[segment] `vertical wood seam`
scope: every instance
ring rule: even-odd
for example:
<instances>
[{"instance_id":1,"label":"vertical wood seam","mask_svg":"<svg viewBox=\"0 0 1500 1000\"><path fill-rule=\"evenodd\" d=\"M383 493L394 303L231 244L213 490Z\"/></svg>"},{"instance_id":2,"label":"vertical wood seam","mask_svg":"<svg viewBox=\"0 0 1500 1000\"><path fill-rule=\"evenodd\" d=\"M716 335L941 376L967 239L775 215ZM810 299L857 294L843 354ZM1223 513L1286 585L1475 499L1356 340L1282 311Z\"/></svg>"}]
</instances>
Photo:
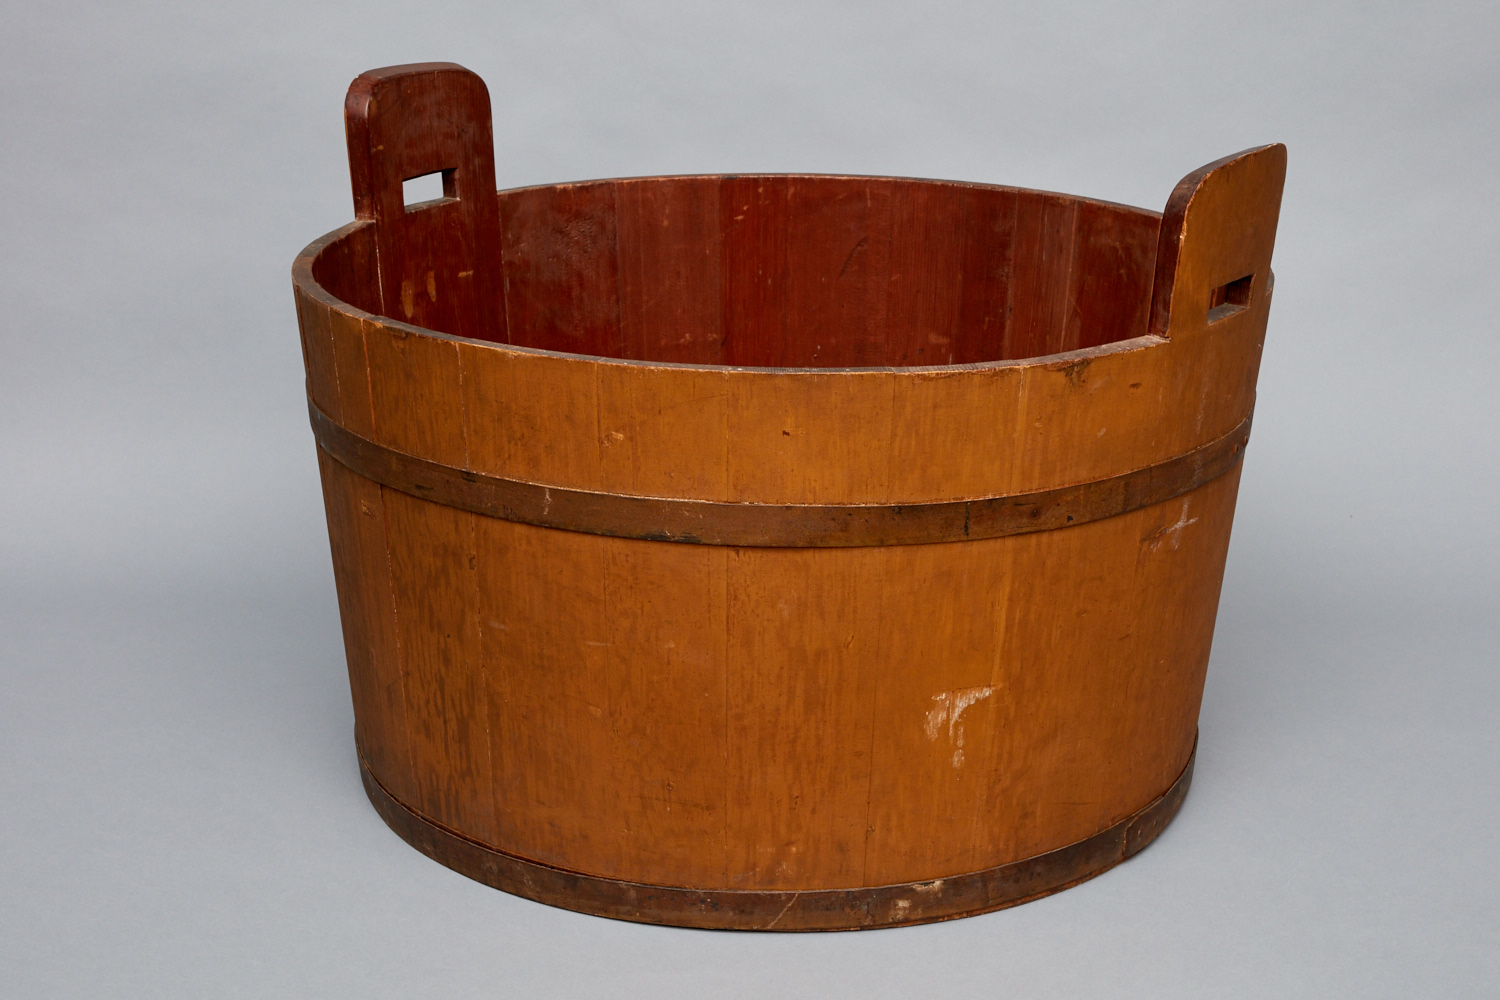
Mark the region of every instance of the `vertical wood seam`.
<instances>
[{"instance_id":1,"label":"vertical wood seam","mask_svg":"<svg viewBox=\"0 0 1500 1000\"><path fill-rule=\"evenodd\" d=\"M605 536L596 536L586 543L597 556L599 571L599 608L603 618L594 625L605 642L602 663L593 680L602 686L605 729L604 739L608 764L612 767L616 761L618 735L612 671L615 634L610 606L609 571L610 557ZM598 480L605 481L607 458L605 454L602 405L604 366L600 365L594 369L593 388L595 473ZM618 817L611 817L610 827L604 837L603 850L618 849L625 838ZM583 651L581 655L586 684L592 671L587 651ZM629 829L631 811L625 810L625 829ZM615 222L616 238L618 244L618 218ZM617 261L616 272L618 282L619 267ZM621 334L617 323L617 336Z\"/></svg>"},{"instance_id":2,"label":"vertical wood seam","mask_svg":"<svg viewBox=\"0 0 1500 1000\"><path fill-rule=\"evenodd\" d=\"M602 683L606 729L606 741L610 771L614 770L619 757L620 726L615 703L616 644L617 634L615 618L610 605L610 575L611 559L606 539L601 536L590 541L598 553L600 577L600 604L603 616L601 632L605 643L599 676ZM612 817L604 849L614 856L616 865L628 854L628 840L624 843L620 824ZM650 816L638 814L639 829L643 831L650 826ZM628 818L633 811L627 808L618 811ZM610 772L606 771L604 779L606 783L612 783ZM584 653L585 670L588 670L588 654ZM631 680L627 671L621 670L627 681Z\"/></svg>"},{"instance_id":3,"label":"vertical wood seam","mask_svg":"<svg viewBox=\"0 0 1500 1000\"><path fill-rule=\"evenodd\" d=\"M382 266L381 240L381 224L377 218L372 204L369 215L362 218L368 218L371 230L370 247L378 302L382 314L394 316L394 311L389 309L385 295L384 270ZM361 217L356 213L357 219Z\"/></svg>"},{"instance_id":4,"label":"vertical wood seam","mask_svg":"<svg viewBox=\"0 0 1500 1000\"><path fill-rule=\"evenodd\" d=\"M625 333L621 259L620 259L619 182L611 182L606 187L609 197L607 210L610 223L607 232L613 236L613 245L608 248L607 259L612 258L614 275L614 309L612 346L616 357L629 357Z\"/></svg>"},{"instance_id":5,"label":"vertical wood seam","mask_svg":"<svg viewBox=\"0 0 1500 1000\"><path fill-rule=\"evenodd\" d=\"M408 763L408 772L411 776L414 798L416 795L416 777L418 772L413 751L410 704L408 693L406 651L402 636L401 619L396 592L388 512L385 500L388 487L378 485L382 513L381 522L385 553L387 585L392 623L392 634L396 645L395 654L402 701L402 725L405 732Z\"/></svg>"},{"instance_id":6,"label":"vertical wood seam","mask_svg":"<svg viewBox=\"0 0 1500 1000\"><path fill-rule=\"evenodd\" d=\"M459 423L463 452L463 467L465 471L473 471L469 442L468 412L465 388L463 353L458 342L449 340L448 346L453 352L458 380Z\"/></svg>"},{"instance_id":7,"label":"vertical wood seam","mask_svg":"<svg viewBox=\"0 0 1500 1000\"><path fill-rule=\"evenodd\" d=\"M792 287L792 255L791 251L792 237L791 208L793 201L792 194L796 181L790 178L780 183L782 207L779 245L780 249L780 261L779 272L776 276L780 283L778 327L779 325L778 352L774 362L778 365L786 365L790 354L789 341L794 335L789 325L789 309Z\"/></svg>"},{"instance_id":8,"label":"vertical wood seam","mask_svg":"<svg viewBox=\"0 0 1500 1000\"><path fill-rule=\"evenodd\" d=\"M878 668L872 668L869 726L870 732L866 758L867 774L867 791L865 811L861 829L863 850L861 864L860 885L868 885L869 847L873 832L873 788L876 770L874 749L876 741L879 700L881 688L881 677ZM873 664L883 663L883 650L880 641L883 635L885 586L885 576L882 570L879 582L879 605L877 611L877 644Z\"/></svg>"},{"instance_id":9,"label":"vertical wood seam","mask_svg":"<svg viewBox=\"0 0 1500 1000\"><path fill-rule=\"evenodd\" d=\"M949 338L947 359L941 363L951 365L964 345L960 338L964 336L964 294L968 276L969 250L977 240L979 226L976 220L971 192L958 190L953 193L964 206L961 216L963 221L962 232L958 247L957 277L952 290L952 306L946 330Z\"/></svg>"},{"instance_id":10,"label":"vertical wood seam","mask_svg":"<svg viewBox=\"0 0 1500 1000\"><path fill-rule=\"evenodd\" d=\"M895 478L894 464L897 453L896 438L898 433L897 418L898 376L893 373L887 373L884 377L889 386L888 399L888 413L885 479L885 489L882 494L883 501L889 504Z\"/></svg>"},{"instance_id":11,"label":"vertical wood seam","mask_svg":"<svg viewBox=\"0 0 1500 1000\"><path fill-rule=\"evenodd\" d=\"M997 597L1000 606L991 608L991 616L996 632L989 679L989 684L999 696L989 698L992 723L989 728L989 744L984 762L985 787L975 800L970 839L970 866L978 863L982 842L992 850L994 845L981 840L980 834L986 820L986 809L994 809L991 797L998 786L994 776L1000 773L999 760L1003 749L1002 730L1005 724L1002 707L1011 703L1014 693L1012 685L1002 685L1004 663L1011 622L1012 597L1015 583L1015 550L1008 546L1005 550L1004 589Z\"/></svg>"},{"instance_id":12,"label":"vertical wood seam","mask_svg":"<svg viewBox=\"0 0 1500 1000\"><path fill-rule=\"evenodd\" d=\"M1010 239L1011 243L1002 327L1000 333L1001 357L1012 357L1014 350L1014 337L1013 320L1017 282L1016 277L1016 248L1019 243L1019 229L1021 196L1017 194L1010 197Z\"/></svg>"},{"instance_id":13,"label":"vertical wood seam","mask_svg":"<svg viewBox=\"0 0 1500 1000\"><path fill-rule=\"evenodd\" d=\"M635 358L626 329L625 310L625 283L624 274L625 262L622 258L620 234L621 223L620 202L621 182L612 180L607 186L610 196L610 213L613 218L614 245L612 249L614 261L614 274L615 327L614 343L617 358ZM645 360L643 349L640 360Z\"/></svg>"},{"instance_id":14,"label":"vertical wood seam","mask_svg":"<svg viewBox=\"0 0 1500 1000\"><path fill-rule=\"evenodd\" d=\"M481 694L480 703L484 724L484 752L487 765L484 772L488 775L488 796L478 789L480 802L489 799L491 828L496 836L500 836L499 807L496 794L497 785L491 722L492 714L490 701L492 689L488 675L488 666L485 655L483 602L479 583L477 537L477 515L470 513L468 517L470 560L469 574L472 584L475 649L475 665Z\"/></svg>"},{"instance_id":15,"label":"vertical wood seam","mask_svg":"<svg viewBox=\"0 0 1500 1000\"><path fill-rule=\"evenodd\" d=\"M1079 215L1079 204L1075 201L1071 201L1067 204L1068 210L1067 245L1068 263L1062 286L1063 300L1057 341L1051 353L1061 353L1074 349L1070 344L1070 328L1072 316L1075 310L1075 285L1077 276L1078 248L1077 232Z\"/></svg>"},{"instance_id":16,"label":"vertical wood seam","mask_svg":"<svg viewBox=\"0 0 1500 1000\"><path fill-rule=\"evenodd\" d=\"M370 427L372 434L372 440L379 442L379 434L375 419L374 390L373 379L369 357L368 343L369 329L367 321L359 319L359 342L362 364L367 387L367 401L369 408ZM347 422L349 415L341 413L341 418Z\"/></svg>"},{"instance_id":17,"label":"vertical wood seam","mask_svg":"<svg viewBox=\"0 0 1500 1000\"><path fill-rule=\"evenodd\" d=\"M731 701L730 654L729 548L724 548L718 554L722 605L724 612L722 640L723 644L722 662L724 683L723 688L724 719L723 728L722 768L723 794L721 813L723 856L723 880L721 884L729 885L730 859L730 745L732 725Z\"/></svg>"},{"instance_id":18,"label":"vertical wood seam","mask_svg":"<svg viewBox=\"0 0 1500 1000\"><path fill-rule=\"evenodd\" d=\"M328 358L331 364L332 383L340 420L347 420L344 411L344 402L342 396L342 389L337 360L337 346L333 332L333 317L331 309L327 309L328 319L326 330L328 345ZM363 334L363 322L360 323L361 334Z\"/></svg>"},{"instance_id":19,"label":"vertical wood seam","mask_svg":"<svg viewBox=\"0 0 1500 1000\"><path fill-rule=\"evenodd\" d=\"M299 343L304 363L304 380L308 395L312 397L311 377L312 367L308 353L306 324L303 318L304 300L310 298L304 295L300 287L294 284L294 303L296 307L299 326Z\"/></svg>"},{"instance_id":20,"label":"vertical wood seam","mask_svg":"<svg viewBox=\"0 0 1500 1000\"><path fill-rule=\"evenodd\" d=\"M512 345L517 343L513 328L511 312L511 304L515 297L512 293L511 284L511 270L506 263L509 256L505 251L508 232L505 222L502 200L497 197L496 204L497 224L499 231L497 250L500 256L500 284L503 296L503 316L505 336L504 342Z\"/></svg>"}]
</instances>

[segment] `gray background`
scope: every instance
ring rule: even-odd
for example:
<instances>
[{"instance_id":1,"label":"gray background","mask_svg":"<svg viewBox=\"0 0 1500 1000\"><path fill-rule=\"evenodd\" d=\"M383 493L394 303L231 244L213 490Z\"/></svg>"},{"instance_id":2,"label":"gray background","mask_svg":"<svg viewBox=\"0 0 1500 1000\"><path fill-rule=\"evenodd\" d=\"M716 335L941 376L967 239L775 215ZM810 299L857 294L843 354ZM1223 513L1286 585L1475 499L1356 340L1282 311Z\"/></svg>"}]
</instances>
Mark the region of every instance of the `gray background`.
<instances>
[{"instance_id":1,"label":"gray background","mask_svg":"<svg viewBox=\"0 0 1500 1000\"><path fill-rule=\"evenodd\" d=\"M0 995L22 997L798 996L1321 997L1495 996L1500 990L1497 613L1496 181L1499 14L1494 4L1163 3L1144 4L762 4L6 3L0 31L0 346ZM1278 287L1203 714L1197 780L1180 817L1152 849L1105 877L1029 906L949 924L858 934L771 936L656 929L576 915L497 893L427 861L385 829L361 791L288 272L297 249L352 217L340 116L344 88L364 68L422 60L457 60L482 74L492 90L501 186L615 175L756 170L910 174L1046 187L1159 208L1180 175L1255 143L1287 142L1291 159L1276 260Z\"/></svg>"}]
</instances>

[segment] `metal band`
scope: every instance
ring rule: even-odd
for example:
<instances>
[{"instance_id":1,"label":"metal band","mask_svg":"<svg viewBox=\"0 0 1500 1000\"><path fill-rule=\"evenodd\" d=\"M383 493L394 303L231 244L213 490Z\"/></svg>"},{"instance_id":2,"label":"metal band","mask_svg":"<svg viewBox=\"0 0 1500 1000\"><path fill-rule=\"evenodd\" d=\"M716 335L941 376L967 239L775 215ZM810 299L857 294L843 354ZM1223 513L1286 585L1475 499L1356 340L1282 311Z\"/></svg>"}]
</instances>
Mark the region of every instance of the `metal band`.
<instances>
[{"instance_id":1,"label":"metal band","mask_svg":"<svg viewBox=\"0 0 1500 1000\"><path fill-rule=\"evenodd\" d=\"M331 457L363 477L409 495L495 518L599 535L699 544L757 547L834 547L898 545L983 539L1067 527L1118 515L1175 498L1231 470L1240 461L1250 430L1250 416L1227 435L1182 455L1130 473L1050 490L957 501L888 505L820 505L762 504L647 497L570 489L486 475L432 462L377 444L335 423L309 399L310 420L318 445Z\"/></svg>"},{"instance_id":2,"label":"metal band","mask_svg":"<svg viewBox=\"0 0 1500 1000\"><path fill-rule=\"evenodd\" d=\"M437 862L486 885L548 905L621 920L711 929L799 931L865 929L931 922L978 914L1028 902L1073 886L1118 865L1149 845L1175 817L1189 789L1196 752L1195 746L1182 772L1163 795L1100 833L1057 850L1009 864L929 881L873 887L798 891L693 889L622 881L560 869L487 847L428 819L395 798L377 780L360 754L361 773L367 794L378 813L399 837Z\"/></svg>"}]
</instances>

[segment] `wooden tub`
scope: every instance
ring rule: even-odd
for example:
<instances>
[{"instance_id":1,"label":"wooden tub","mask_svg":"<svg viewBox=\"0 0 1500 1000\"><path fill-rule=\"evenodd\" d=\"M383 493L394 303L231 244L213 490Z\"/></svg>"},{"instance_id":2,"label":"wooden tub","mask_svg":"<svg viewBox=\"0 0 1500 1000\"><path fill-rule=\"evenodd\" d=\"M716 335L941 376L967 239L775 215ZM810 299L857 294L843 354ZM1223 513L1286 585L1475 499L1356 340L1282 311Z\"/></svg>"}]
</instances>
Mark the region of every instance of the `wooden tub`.
<instances>
[{"instance_id":1,"label":"wooden tub","mask_svg":"<svg viewBox=\"0 0 1500 1000\"><path fill-rule=\"evenodd\" d=\"M1076 197L976 184L881 178L739 175L601 181L495 192L488 96L479 78L454 65L434 64L371 71L351 85L346 113L358 221L310 245L293 271L366 790L384 820L412 845L467 876L538 901L617 918L705 927L798 930L889 926L969 915L1036 898L1098 874L1146 846L1175 815L1190 782L1199 708L1271 292L1270 262L1284 172L1284 146L1255 148L1190 173L1158 214ZM405 207L402 180L442 170L444 199Z\"/></svg>"}]
</instances>

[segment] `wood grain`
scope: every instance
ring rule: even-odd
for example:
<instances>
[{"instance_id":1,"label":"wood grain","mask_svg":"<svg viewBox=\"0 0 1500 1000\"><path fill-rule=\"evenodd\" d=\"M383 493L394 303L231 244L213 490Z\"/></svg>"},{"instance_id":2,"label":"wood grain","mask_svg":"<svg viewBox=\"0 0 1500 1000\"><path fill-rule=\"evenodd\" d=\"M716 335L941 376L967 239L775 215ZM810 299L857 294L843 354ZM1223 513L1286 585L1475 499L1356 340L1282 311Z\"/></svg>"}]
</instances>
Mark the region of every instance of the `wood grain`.
<instances>
[{"instance_id":1,"label":"wood grain","mask_svg":"<svg viewBox=\"0 0 1500 1000\"><path fill-rule=\"evenodd\" d=\"M501 255L505 263L507 325L511 344L591 355L623 356L619 290L620 285L614 184L588 183L519 191L501 202Z\"/></svg>"},{"instance_id":2,"label":"wood grain","mask_svg":"<svg viewBox=\"0 0 1500 1000\"><path fill-rule=\"evenodd\" d=\"M684 178L679 184L665 185L649 181L621 182L615 186L616 225L622 357L692 364L718 364L724 357L724 326L721 309L721 267L722 245L717 178Z\"/></svg>"}]
</instances>

